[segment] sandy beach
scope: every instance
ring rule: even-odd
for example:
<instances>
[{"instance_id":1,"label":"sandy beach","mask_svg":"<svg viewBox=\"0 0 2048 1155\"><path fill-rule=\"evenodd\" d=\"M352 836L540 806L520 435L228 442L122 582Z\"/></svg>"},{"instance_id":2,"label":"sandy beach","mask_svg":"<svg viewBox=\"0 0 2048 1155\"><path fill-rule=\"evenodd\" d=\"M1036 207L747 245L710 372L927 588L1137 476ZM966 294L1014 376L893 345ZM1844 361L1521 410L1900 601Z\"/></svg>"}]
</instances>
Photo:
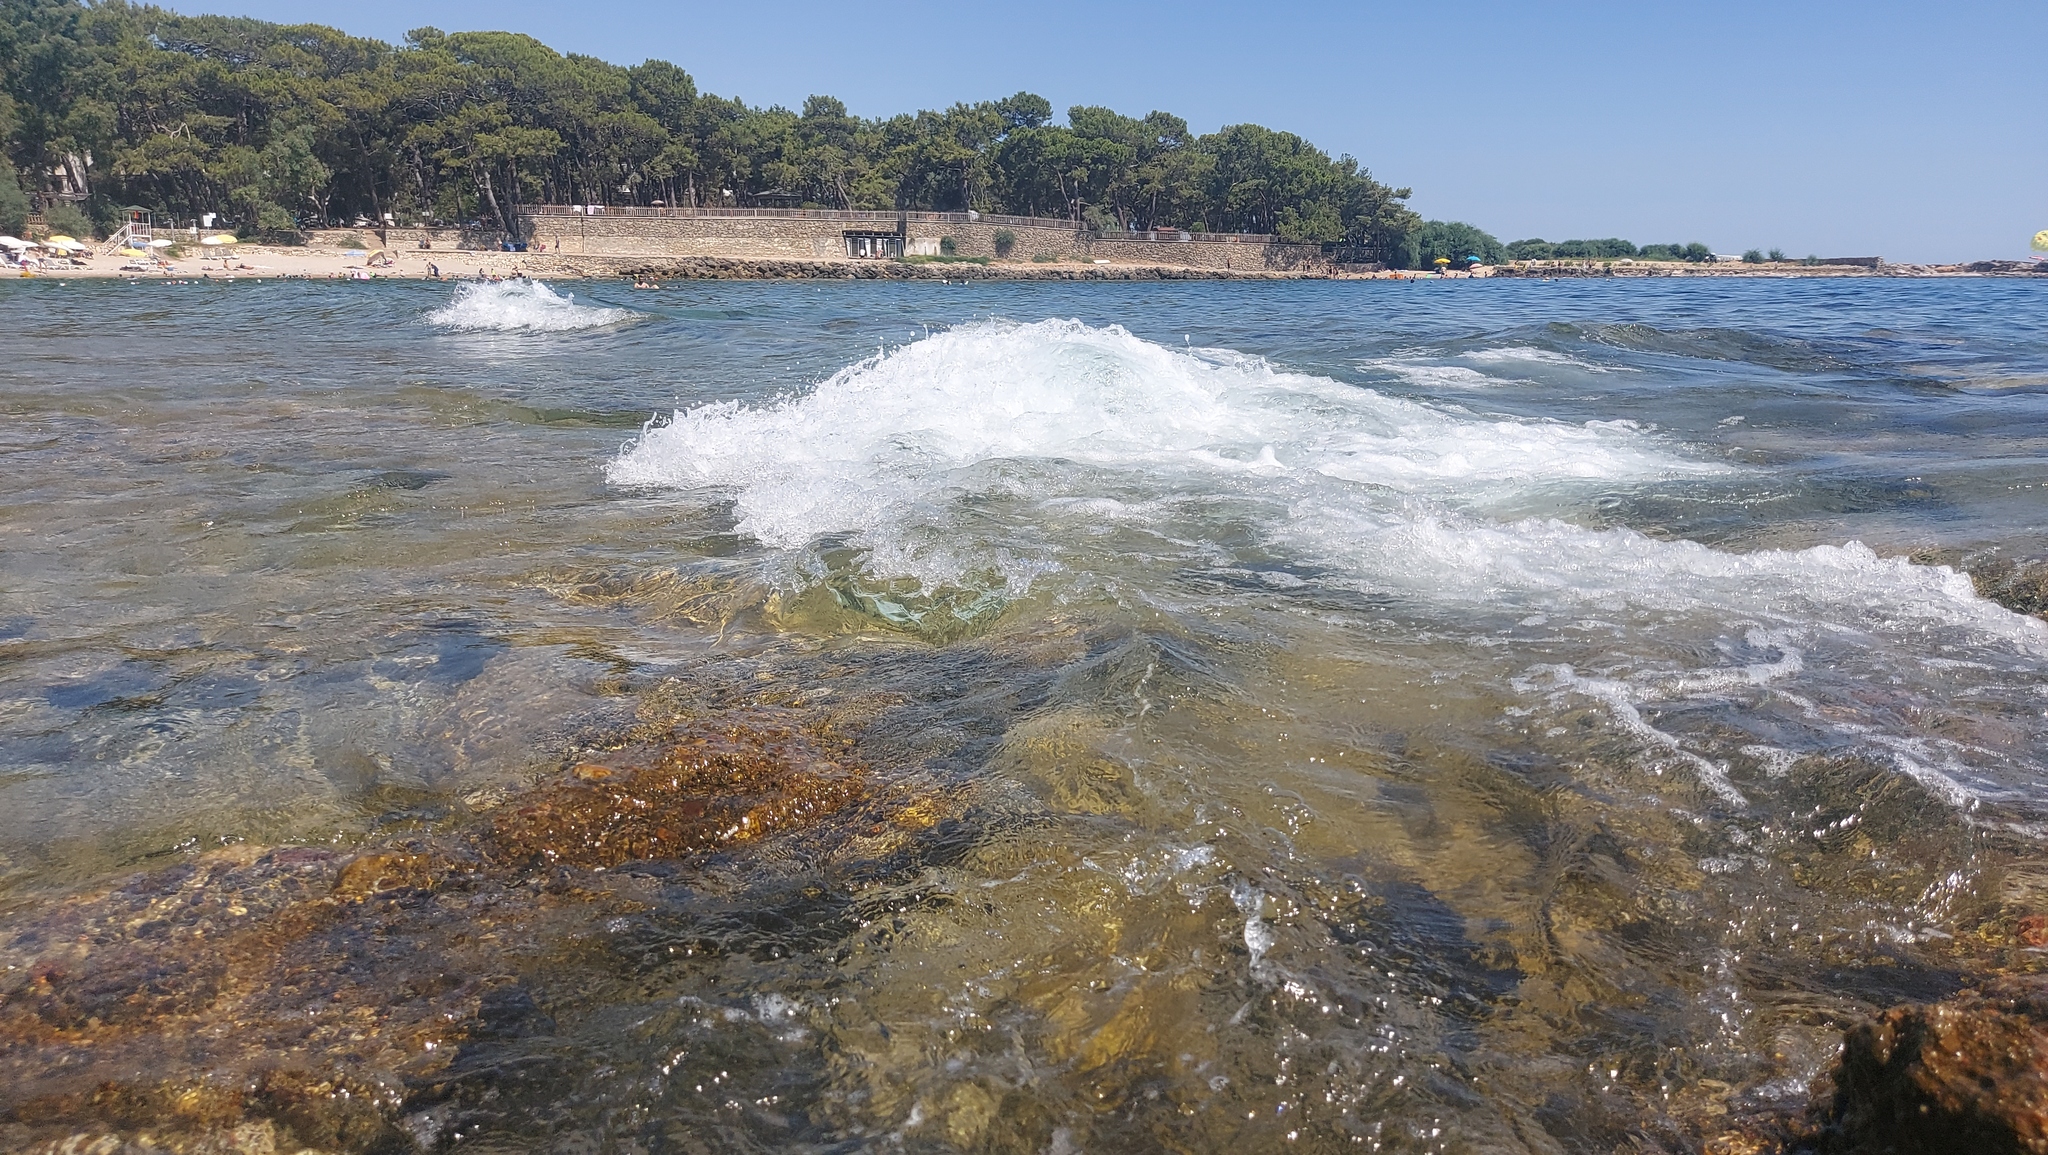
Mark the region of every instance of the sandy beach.
<instances>
[{"instance_id":1,"label":"sandy beach","mask_svg":"<svg viewBox=\"0 0 2048 1155\"><path fill-rule=\"evenodd\" d=\"M2000 261L1950 265L1812 266L1789 262L1757 264L1620 261L1529 262L1463 271L1371 270L1328 267L1291 270L1216 270L1161 263L1103 260L952 262L798 259L775 255L743 256L605 255L469 250L373 249L243 244L224 256L189 252L154 269L139 269L122 256L91 255L83 267L56 267L34 270L0 269L0 278L27 276L55 279L100 278L165 281L270 279L337 280L429 279L486 280L523 276L548 279L747 280L833 279L983 281L1274 280L1334 279L1338 280L1547 279L1709 277L1773 278L1962 277L2041 275L2034 263Z\"/></svg>"},{"instance_id":2,"label":"sandy beach","mask_svg":"<svg viewBox=\"0 0 2048 1155\"><path fill-rule=\"evenodd\" d=\"M427 279L435 267L446 278L505 277L521 274L563 276L559 258L544 255L479 251L448 252L420 251L390 253L391 264L367 265L368 251L305 246L276 246L243 244L224 257L188 254L151 270L135 269L127 257L92 255L84 267L58 267L35 270L27 275L56 279L87 278L120 278L137 280L240 279L289 278L323 280L376 279ZM7 268L0 276L17 277L25 273Z\"/></svg>"}]
</instances>

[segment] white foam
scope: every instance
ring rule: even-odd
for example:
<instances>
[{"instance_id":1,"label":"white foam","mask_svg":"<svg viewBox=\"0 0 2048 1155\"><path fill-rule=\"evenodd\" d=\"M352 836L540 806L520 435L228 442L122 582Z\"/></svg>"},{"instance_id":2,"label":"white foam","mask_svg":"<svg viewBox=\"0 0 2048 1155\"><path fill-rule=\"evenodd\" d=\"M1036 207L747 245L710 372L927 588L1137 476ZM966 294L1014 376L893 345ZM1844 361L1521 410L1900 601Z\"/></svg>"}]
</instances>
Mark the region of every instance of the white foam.
<instances>
[{"instance_id":1,"label":"white foam","mask_svg":"<svg viewBox=\"0 0 2048 1155\"><path fill-rule=\"evenodd\" d=\"M558 294L542 282L522 279L490 283L463 283L456 286L453 299L447 305L426 315L429 322L461 332L570 332L624 323L638 315L628 309L576 305L572 294Z\"/></svg>"},{"instance_id":2,"label":"white foam","mask_svg":"<svg viewBox=\"0 0 2048 1155\"><path fill-rule=\"evenodd\" d=\"M1530 384L1525 381L1518 381L1491 376L1465 366L1415 359L1386 358L1361 362L1358 367L1371 371L1383 372L1398 378L1405 383L1428 390L1466 390L1494 388L1504 384Z\"/></svg>"},{"instance_id":3,"label":"white foam","mask_svg":"<svg viewBox=\"0 0 2048 1155\"><path fill-rule=\"evenodd\" d=\"M1704 611L1716 617L1801 625L1820 619L1845 628L1883 633L1938 624L1962 628L2033 654L2048 654L2048 626L1977 596L1969 577L1947 567L1916 565L1897 557L1881 557L1859 541L1798 550L1722 551L1687 540L1659 540L1625 528L1593 530L1548 518L1496 524L1445 512L1395 517L1376 507L1331 508L1300 519L1290 534L1323 559L1344 564L1379 588L1424 589L1432 600L1494 605L1607 607L1680 613Z\"/></svg>"},{"instance_id":4,"label":"white foam","mask_svg":"<svg viewBox=\"0 0 2048 1155\"><path fill-rule=\"evenodd\" d=\"M1057 570L1123 572L1149 563L1132 548L1270 590L1310 585L1359 587L1449 624L1522 620L1627 657L1594 673L1554 663L1524 689L1538 698L1591 697L1657 756L1688 768L1726 804L1742 804L1724 750L1692 749L1645 718L1643 704L1690 699L1802 700L1788 688L1861 677L1882 682L1942 651L1974 657L2048 658L2048 626L1979 598L1965 574L1881 556L1860 543L1741 553L1542 517L1508 521L1486 515L1552 490L1568 509L1611 487L1727 473L1733 467L1691 456L1652 429L1625 422L1566 422L1473 412L1281 370L1254 356L1159 346L1116 328L1051 321L969 324L863 360L801 395L764 405L705 405L649 427L605 467L612 484L673 489L733 502L739 530L795 559L825 541L860 547L872 576L987 588L987 572L1012 596ZM1812 722L1872 749L1952 801L1972 796L1971 751L1902 746L1868 736L1897 733L1896 723L1836 695ZM1765 658L1688 671L1644 654L1688 655L1732 630ZM1245 565L1244 549L1288 563L1274 580Z\"/></svg>"},{"instance_id":5,"label":"white foam","mask_svg":"<svg viewBox=\"0 0 2048 1155\"><path fill-rule=\"evenodd\" d=\"M1468 351L1460 355L1461 359L1486 364L1532 363L1573 367L1586 372L1605 373L1617 371L1630 372L1635 371L1625 367L1601 365L1557 352L1528 346L1516 346L1500 348Z\"/></svg>"},{"instance_id":6,"label":"white foam","mask_svg":"<svg viewBox=\"0 0 2048 1155\"><path fill-rule=\"evenodd\" d=\"M1492 486L1515 491L1551 483L1662 477L1718 471L1726 467L1686 459L1649 431L1625 422L1572 423L1470 414L1275 368L1261 359L1223 351L1174 349L1139 339L1121 328L1048 320L1030 325L987 321L943 332L848 367L804 395L761 407L726 403L684 411L642 433L605 470L613 484L723 491L735 497L740 530L773 547L797 548L828 534L847 534L914 577L946 579L930 562L934 544L910 539L952 520L947 504L976 494L1040 503L1105 497L1105 476L1145 490L1193 495L1246 486L1267 500L1300 501L1338 484L1464 500Z\"/></svg>"}]
</instances>

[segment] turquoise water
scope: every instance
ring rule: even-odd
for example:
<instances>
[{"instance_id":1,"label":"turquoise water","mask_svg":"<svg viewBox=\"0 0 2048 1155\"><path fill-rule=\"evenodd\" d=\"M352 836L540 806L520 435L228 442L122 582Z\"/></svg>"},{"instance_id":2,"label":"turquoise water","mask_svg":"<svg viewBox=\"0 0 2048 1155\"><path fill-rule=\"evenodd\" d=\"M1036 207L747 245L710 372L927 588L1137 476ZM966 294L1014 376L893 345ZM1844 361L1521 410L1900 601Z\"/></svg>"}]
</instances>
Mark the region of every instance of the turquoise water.
<instances>
[{"instance_id":1,"label":"turquoise water","mask_svg":"<svg viewBox=\"0 0 2048 1155\"><path fill-rule=\"evenodd\" d=\"M14 962L33 963L39 914L67 893L232 846L358 846L455 827L559 775L566 759L677 695L801 710L859 701L859 754L894 796L922 800L902 838L830 842L806 831L647 871L629 912L608 901L534 930L504 966L544 1026L475 1037L466 1053L542 1073L393 1097L414 1141L528 1148L534 1134L650 1149L1208 1150L1243 1144L1391 1150L1594 1150L1707 1135L1729 1114L1801 1102L1844 1022L1868 1007L1954 988L1974 964L1957 943L2028 905L2048 797L2048 626L1980 597L1958 567L2048 557L2048 297L2026 281L879 284L506 285L43 282L1 284L0 862Z\"/></svg>"}]
</instances>

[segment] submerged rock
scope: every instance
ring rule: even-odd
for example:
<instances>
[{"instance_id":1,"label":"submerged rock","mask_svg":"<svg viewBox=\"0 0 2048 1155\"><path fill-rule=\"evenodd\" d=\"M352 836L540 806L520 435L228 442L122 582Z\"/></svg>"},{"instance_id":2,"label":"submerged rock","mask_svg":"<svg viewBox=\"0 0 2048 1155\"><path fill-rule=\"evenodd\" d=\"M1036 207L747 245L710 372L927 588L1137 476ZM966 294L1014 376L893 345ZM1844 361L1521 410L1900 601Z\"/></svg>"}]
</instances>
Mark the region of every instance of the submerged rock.
<instances>
[{"instance_id":1,"label":"submerged rock","mask_svg":"<svg viewBox=\"0 0 2048 1155\"><path fill-rule=\"evenodd\" d=\"M1979 595L2015 612L2048 618L2048 559L2015 559L1954 549L1928 548L1913 553L1908 559L1918 564L1951 566L1968 574Z\"/></svg>"},{"instance_id":2,"label":"submerged rock","mask_svg":"<svg viewBox=\"0 0 2048 1155\"><path fill-rule=\"evenodd\" d=\"M1898 1006L1846 1032L1823 1148L1843 1155L2048 1154L2048 981L2006 980L1940 1003Z\"/></svg>"},{"instance_id":3,"label":"submerged rock","mask_svg":"<svg viewBox=\"0 0 2048 1155\"><path fill-rule=\"evenodd\" d=\"M870 792L867 769L836 718L818 713L753 706L638 727L612 748L572 759L561 776L443 830L349 855L319 848L229 848L18 914L0 927L0 1149L405 1151L437 1146L441 1116L524 1068L498 1054L557 1028L524 975L607 919L646 908L659 879L696 871L710 856L780 835L782 860L820 862L837 853L866 854L880 830L910 838L935 824L902 790ZM611 873L626 863L658 864L654 872Z\"/></svg>"},{"instance_id":4,"label":"submerged rock","mask_svg":"<svg viewBox=\"0 0 2048 1155\"><path fill-rule=\"evenodd\" d=\"M495 814L487 854L510 864L609 867L632 861L679 858L746 842L835 812L861 795L860 775L826 756L814 740L787 726L758 723L682 732L616 752L602 762L582 761L570 770L571 781L541 789Z\"/></svg>"}]
</instances>

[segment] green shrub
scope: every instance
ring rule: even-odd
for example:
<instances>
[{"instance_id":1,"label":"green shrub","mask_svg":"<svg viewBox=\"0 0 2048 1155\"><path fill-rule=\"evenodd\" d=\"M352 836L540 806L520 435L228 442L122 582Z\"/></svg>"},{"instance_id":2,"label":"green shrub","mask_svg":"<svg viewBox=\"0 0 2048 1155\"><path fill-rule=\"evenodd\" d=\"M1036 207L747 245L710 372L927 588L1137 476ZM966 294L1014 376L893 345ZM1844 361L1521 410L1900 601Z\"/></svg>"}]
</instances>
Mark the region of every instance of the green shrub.
<instances>
[{"instance_id":1,"label":"green shrub","mask_svg":"<svg viewBox=\"0 0 2048 1155\"><path fill-rule=\"evenodd\" d=\"M957 255L957 246L954 238L950 236L945 236L940 239L940 256L951 257Z\"/></svg>"},{"instance_id":2,"label":"green shrub","mask_svg":"<svg viewBox=\"0 0 2048 1155\"><path fill-rule=\"evenodd\" d=\"M68 203L58 203L44 213L45 224L51 235L66 235L81 239L95 236L91 220L75 205Z\"/></svg>"},{"instance_id":3,"label":"green shrub","mask_svg":"<svg viewBox=\"0 0 2048 1155\"><path fill-rule=\"evenodd\" d=\"M1034 263L1055 263L1061 259L1056 255L1040 253L1035 255L1031 258Z\"/></svg>"},{"instance_id":4,"label":"green shrub","mask_svg":"<svg viewBox=\"0 0 2048 1155\"><path fill-rule=\"evenodd\" d=\"M16 173L11 165L0 164L0 231L10 235L18 235L25 231L29 214L29 200L20 187Z\"/></svg>"},{"instance_id":5,"label":"green shrub","mask_svg":"<svg viewBox=\"0 0 2048 1155\"><path fill-rule=\"evenodd\" d=\"M358 233L351 233L344 234L336 239L335 244L343 248L356 248L367 249L373 247Z\"/></svg>"},{"instance_id":6,"label":"green shrub","mask_svg":"<svg viewBox=\"0 0 2048 1155\"><path fill-rule=\"evenodd\" d=\"M991 263L991 258L979 256L937 255L910 255L898 259L903 263L916 264L969 264L986 265Z\"/></svg>"},{"instance_id":7,"label":"green shrub","mask_svg":"<svg viewBox=\"0 0 2048 1155\"><path fill-rule=\"evenodd\" d=\"M1743 253L1741 258L1744 263L1750 263L1755 264L1764 262L1765 257L1761 250L1753 248L1747 250Z\"/></svg>"},{"instance_id":8,"label":"green shrub","mask_svg":"<svg viewBox=\"0 0 2048 1155\"><path fill-rule=\"evenodd\" d=\"M1009 257L1014 249L1016 238L1015 232L1007 228L999 228L993 232L994 249L997 256L1005 258Z\"/></svg>"},{"instance_id":9,"label":"green shrub","mask_svg":"<svg viewBox=\"0 0 2048 1155\"><path fill-rule=\"evenodd\" d=\"M1772 248L1767 255L1767 259L1772 262L1779 262L1785 260L1785 254L1783 250L1776 248Z\"/></svg>"},{"instance_id":10,"label":"green shrub","mask_svg":"<svg viewBox=\"0 0 2048 1155\"><path fill-rule=\"evenodd\" d=\"M252 232L266 241L283 241L289 243L297 243L299 239L297 224L291 214L280 206L269 202L263 202L255 206Z\"/></svg>"},{"instance_id":11,"label":"green shrub","mask_svg":"<svg viewBox=\"0 0 2048 1155\"><path fill-rule=\"evenodd\" d=\"M1505 251L1498 239L1468 223L1451 221L1427 221L1408 241L1410 267L1420 269L1432 268L1437 257L1449 258L1453 268L1467 268L1467 256L1478 256L1483 264L1493 265L1501 262Z\"/></svg>"}]
</instances>

